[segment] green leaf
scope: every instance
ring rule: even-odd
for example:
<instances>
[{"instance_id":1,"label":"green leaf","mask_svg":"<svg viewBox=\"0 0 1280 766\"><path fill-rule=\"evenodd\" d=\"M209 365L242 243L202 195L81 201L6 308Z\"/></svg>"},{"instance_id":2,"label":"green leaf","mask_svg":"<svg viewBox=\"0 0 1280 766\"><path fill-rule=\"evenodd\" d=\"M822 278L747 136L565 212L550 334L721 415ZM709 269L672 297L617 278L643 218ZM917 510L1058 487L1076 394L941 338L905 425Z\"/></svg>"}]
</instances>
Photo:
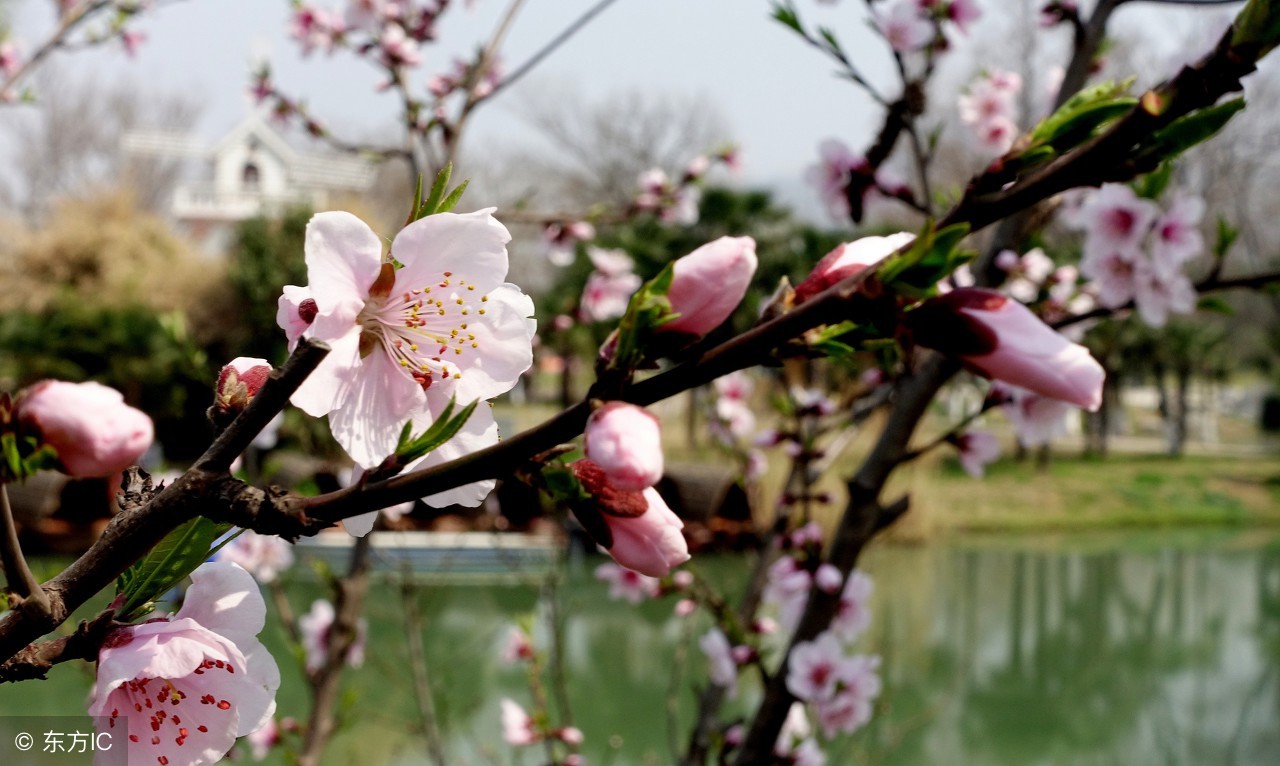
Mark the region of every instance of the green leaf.
<instances>
[{"instance_id":1,"label":"green leaf","mask_svg":"<svg viewBox=\"0 0 1280 766\"><path fill-rule=\"evenodd\" d=\"M645 347L653 329L678 318L679 314L674 311L667 296L674 276L674 262L669 262L658 275L642 286L631 298L626 312L620 321L617 330L618 334L614 354L610 362L610 369L634 369L646 356Z\"/></svg>"},{"instance_id":2,"label":"green leaf","mask_svg":"<svg viewBox=\"0 0 1280 766\"><path fill-rule=\"evenodd\" d=\"M180 582L210 557L213 543L232 527L228 524L217 523L202 517L197 517L177 527L141 559L124 572L117 580L117 594L125 596L125 602L116 612L127 622L146 611L153 602Z\"/></svg>"},{"instance_id":3,"label":"green leaf","mask_svg":"<svg viewBox=\"0 0 1280 766\"><path fill-rule=\"evenodd\" d=\"M1240 13L1233 25L1235 31L1231 42L1233 46L1254 44L1260 46L1259 59L1278 45L1280 41L1280 7L1272 0L1251 0Z\"/></svg>"},{"instance_id":4,"label":"green leaf","mask_svg":"<svg viewBox=\"0 0 1280 766\"><path fill-rule=\"evenodd\" d=\"M906 253L892 257L876 274L885 285L897 283L924 290L931 289L938 280L972 257L968 252L957 250L960 244L969 232L968 224L955 224L939 231L933 231L931 222L920 234Z\"/></svg>"},{"instance_id":5,"label":"green leaf","mask_svg":"<svg viewBox=\"0 0 1280 766\"><path fill-rule=\"evenodd\" d=\"M858 325L851 321L846 320L836 324L824 326L807 334L805 338L810 349L829 357L839 359L849 358L855 354L857 349L848 343L837 339L858 329Z\"/></svg>"},{"instance_id":6,"label":"green leaf","mask_svg":"<svg viewBox=\"0 0 1280 766\"><path fill-rule=\"evenodd\" d=\"M817 31L833 52L839 54L843 53L841 46L833 31L829 28L820 26Z\"/></svg>"},{"instance_id":7,"label":"green leaf","mask_svg":"<svg viewBox=\"0 0 1280 766\"><path fill-rule=\"evenodd\" d=\"M774 3L772 18L799 33L803 34L803 30L796 10L790 2Z\"/></svg>"},{"instance_id":8,"label":"green leaf","mask_svg":"<svg viewBox=\"0 0 1280 766\"><path fill-rule=\"evenodd\" d=\"M452 211L463 195L469 183L469 179L465 179L462 183L446 196L435 212L439 213Z\"/></svg>"},{"instance_id":9,"label":"green leaf","mask_svg":"<svg viewBox=\"0 0 1280 766\"><path fill-rule=\"evenodd\" d=\"M437 173L427 198L417 210L415 220L419 220L436 212L438 207L446 192L452 171L452 163L447 164Z\"/></svg>"},{"instance_id":10,"label":"green leaf","mask_svg":"<svg viewBox=\"0 0 1280 766\"><path fill-rule=\"evenodd\" d=\"M1139 197L1152 200L1158 200L1165 190L1172 179L1173 171L1173 162L1164 162L1157 170L1138 179L1134 184L1134 189Z\"/></svg>"},{"instance_id":11,"label":"green leaf","mask_svg":"<svg viewBox=\"0 0 1280 766\"><path fill-rule=\"evenodd\" d=\"M456 435L466 423L479 404L480 400L473 401L454 415L456 400L452 397L444 410L424 433L412 439L396 450L396 456L401 464L407 464L428 454L443 445Z\"/></svg>"},{"instance_id":12,"label":"green leaf","mask_svg":"<svg viewBox=\"0 0 1280 766\"><path fill-rule=\"evenodd\" d=\"M1109 81L1079 91L1053 113L1040 122L1030 133L1031 145L1058 144L1058 140L1069 131L1077 131L1090 124L1095 127L1104 121L1115 117L1120 104L1125 103L1124 110L1130 109L1138 101L1127 93L1134 80L1130 79L1118 83Z\"/></svg>"},{"instance_id":13,"label":"green leaf","mask_svg":"<svg viewBox=\"0 0 1280 766\"><path fill-rule=\"evenodd\" d=\"M1220 216L1217 220L1217 230L1215 243L1213 247L1213 251L1214 255L1220 258L1224 257L1238 238L1240 233L1239 230L1232 226L1225 217Z\"/></svg>"},{"instance_id":14,"label":"green leaf","mask_svg":"<svg viewBox=\"0 0 1280 766\"><path fill-rule=\"evenodd\" d=\"M1243 98L1237 98L1192 113L1176 120L1153 135L1151 141L1139 159L1154 159L1167 160L1177 156L1186 150L1210 138L1222 129L1233 116L1244 108L1245 102Z\"/></svg>"},{"instance_id":15,"label":"green leaf","mask_svg":"<svg viewBox=\"0 0 1280 766\"><path fill-rule=\"evenodd\" d=\"M1212 312L1227 316L1231 316L1235 314L1235 310L1223 299L1217 296L1202 296L1198 301L1197 306L1197 310Z\"/></svg>"}]
</instances>

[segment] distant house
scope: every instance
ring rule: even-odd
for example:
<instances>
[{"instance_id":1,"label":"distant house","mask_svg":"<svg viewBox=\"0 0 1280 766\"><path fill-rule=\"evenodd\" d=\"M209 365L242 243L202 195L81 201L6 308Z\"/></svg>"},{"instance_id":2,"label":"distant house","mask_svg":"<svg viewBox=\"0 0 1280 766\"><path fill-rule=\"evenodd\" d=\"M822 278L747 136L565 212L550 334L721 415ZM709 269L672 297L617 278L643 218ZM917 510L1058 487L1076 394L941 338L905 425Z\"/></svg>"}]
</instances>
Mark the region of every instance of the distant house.
<instances>
[{"instance_id":1,"label":"distant house","mask_svg":"<svg viewBox=\"0 0 1280 766\"><path fill-rule=\"evenodd\" d=\"M330 206L336 196L364 192L373 184L375 165L361 158L345 154L303 152L296 149L257 115L245 119L212 147L203 147L195 137L155 131L137 131L125 136L124 150L139 155L188 158L200 165L175 187L169 212L179 228L209 252L224 252L237 222L263 215L274 218L293 206L305 206L319 211Z\"/></svg>"}]
</instances>

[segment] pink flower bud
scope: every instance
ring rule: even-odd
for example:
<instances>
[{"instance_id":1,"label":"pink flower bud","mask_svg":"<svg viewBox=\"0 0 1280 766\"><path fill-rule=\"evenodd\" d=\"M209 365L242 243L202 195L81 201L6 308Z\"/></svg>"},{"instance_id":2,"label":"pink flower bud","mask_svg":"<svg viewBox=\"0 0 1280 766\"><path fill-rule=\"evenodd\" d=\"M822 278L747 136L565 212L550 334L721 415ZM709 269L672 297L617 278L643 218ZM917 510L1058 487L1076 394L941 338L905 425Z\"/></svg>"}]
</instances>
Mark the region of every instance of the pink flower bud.
<instances>
[{"instance_id":1,"label":"pink flower bud","mask_svg":"<svg viewBox=\"0 0 1280 766\"><path fill-rule=\"evenodd\" d=\"M133 464L151 445L153 438L153 423L146 414L125 404L120 392L94 382L76 384L59 381L41 381L20 393L16 404L15 419L21 427L35 432L44 443L54 448L65 472L75 477L108 477Z\"/></svg>"},{"instance_id":2,"label":"pink flower bud","mask_svg":"<svg viewBox=\"0 0 1280 766\"><path fill-rule=\"evenodd\" d=\"M701 337L724 322L733 312L742 300L758 265L754 240L749 237L722 237L700 247L675 262L673 280L668 294L673 310L679 314L678 318L657 328L663 332L672 332Z\"/></svg>"},{"instance_id":3,"label":"pink flower bud","mask_svg":"<svg viewBox=\"0 0 1280 766\"><path fill-rule=\"evenodd\" d=\"M853 242L841 244L821 259L808 276L795 288L795 300L797 304L802 302L843 280L879 262L914 240L914 234L902 232L888 236L864 237Z\"/></svg>"},{"instance_id":4,"label":"pink flower bud","mask_svg":"<svg viewBox=\"0 0 1280 766\"><path fill-rule=\"evenodd\" d=\"M610 484L627 491L639 491L652 486L662 477L664 467L660 431L657 419L642 408L621 402L611 402L593 413L588 421L585 432L585 454L604 471Z\"/></svg>"},{"instance_id":5,"label":"pink flower bud","mask_svg":"<svg viewBox=\"0 0 1280 766\"><path fill-rule=\"evenodd\" d=\"M221 411L238 413L246 407L269 378L273 368L267 360L256 358L238 357L221 369L216 386L215 399L215 407Z\"/></svg>"},{"instance_id":6,"label":"pink flower bud","mask_svg":"<svg viewBox=\"0 0 1280 766\"><path fill-rule=\"evenodd\" d=\"M1084 347L1070 341L1045 324L1022 304L994 291L978 288L958 288L948 294L932 299L909 315L908 321L917 343L960 358L968 366L985 376L1027 389L1043 396L1071 403L1094 412L1100 406L1105 372Z\"/></svg>"},{"instance_id":7,"label":"pink flower bud","mask_svg":"<svg viewBox=\"0 0 1280 766\"><path fill-rule=\"evenodd\" d=\"M692 599L681 599L676 604L674 608L674 614L678 617L685 617L695 612L698 604Z\"/></svg>"},{"instance_id":8,"label":"pink flower bud","mask_svg":"<svg viewBox=\"0 0 1280 766\"><path fill-rule=\"evenodd\" d=\"M815 585L821 590L827 593L834 593L841 589L843 579L838 569L834 566L828 563L823 563L818 568L815 574L814 581Z\"/></svg>"},{"instance_id":9,"label":"pink flower bud","mask_svg":"<svg viewBox=\"0 0 1280 766\"><path fill-rule=\"evenodd\" d=\"M610 555L622 566L652 577L666 576L672 568L689 560L688 547L682 533L683 523L666 504L656 490L649 488L642 493L649 506L643 514L633 517L621 517L605 513L604 517L612 535L614 544L609 550Z\"/></svg>"},{"instance_id":10,"label":"pink flower bud","mask_svg":"<svg viewBox=\"0 0 1280 766\"><path fill-rule=\"evenodd\" d=\"M556 732L558 738L567 744L573 746L578 746L582 744L584 736L581 730L571 726L562 728Z\"/></svg>"}]
</instances>

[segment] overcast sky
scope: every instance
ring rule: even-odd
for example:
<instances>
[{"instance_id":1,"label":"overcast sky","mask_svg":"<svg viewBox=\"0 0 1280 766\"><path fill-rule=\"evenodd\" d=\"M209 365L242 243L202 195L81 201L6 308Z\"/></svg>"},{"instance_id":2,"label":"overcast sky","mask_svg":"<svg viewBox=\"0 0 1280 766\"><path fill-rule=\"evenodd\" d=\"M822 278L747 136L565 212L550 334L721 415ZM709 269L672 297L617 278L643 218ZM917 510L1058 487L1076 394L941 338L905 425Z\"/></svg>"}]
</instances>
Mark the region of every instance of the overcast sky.
<instances>
[{"instance_id":1,"label":"overcast sky","mask_svg":"<svg viewBox=\"0 0 1280 766\"><path fill-rule=\"evenodd\" d=\"M807 204L800 189L804 168L815 161L817 143L834 135L857 147L866 145L880 115L857 89L834 77L830 63L769 17L768 0L620 0L526 79L477 114L469 140L471 148L522 139L529 132L520 125L518 101L568 87L591 99L634 88L694 96L721 112L744 153L743 183L760 183L780 188L791 203ZM244 117L251 107L246 92L251 60L268 59L282 88L305 99L314 112L334 128L364 137L393 124L395 97L374 92L379 73L347 54L302 56L287 35L288 0L176 0L138 25L148 38L136 59L126 59L118 50L77 52L61 56L63 68L74 73L145 83L147 87L193 94L203 106L199 132L213 140ZM957 36L949 77L958 87L974 70L975 52L988 60L1015 55L1021 41L1002 39L1018 15L1032 14L1041 0L978 0L987 14L969 37ZM807 23L833 26L867 75L890 91L889 60L884 44L867 30L864 2L847 0L831 4L796 0ZM440 43L427 48L420 78L448 69L454 56L466 53L491 32L506 3L501 0L476 0L470 10L458 1L440 26ZM595 0L527 0L502 53L509 68L519 64L590 6ZM1120 34L1148 34L1157 46L1185 36L1186 30L1208 18L1204 12L1137 3L1117 14ZM50 0L8 0L15 36L34 42L51 21ZM1053 50L1065 43L1066 29L1037 36L1035 47Z\"/></svg>"}]
</instances>

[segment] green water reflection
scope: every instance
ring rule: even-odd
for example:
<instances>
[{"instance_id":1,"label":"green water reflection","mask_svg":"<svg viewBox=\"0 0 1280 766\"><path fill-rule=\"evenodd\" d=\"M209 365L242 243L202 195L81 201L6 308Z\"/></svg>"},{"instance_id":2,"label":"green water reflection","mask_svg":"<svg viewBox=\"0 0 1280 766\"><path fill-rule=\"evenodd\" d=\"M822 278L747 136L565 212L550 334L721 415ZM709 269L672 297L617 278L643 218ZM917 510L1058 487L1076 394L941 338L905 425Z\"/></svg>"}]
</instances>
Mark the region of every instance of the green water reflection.
<instances>
[{"instance_id":1,"label":"green water reflection","mask_svg":"<svg viewBox=\"0 0 1280 766\"><path fill-rule=\"evenodd\" d=\"M877 581L874 627L861 648L884 654L885 691L871 726L830 749L830 764L1052 766L1214 764L1245 766L1280 762L1280 538L1208 540L1124 537L966 541L916 548L879 548L865 562ZM583 752L592 765L672 764L672 738L682 739L695 705L686 679L703 675L701 656L687 645L706 625L672 617L670 600L636 606L607 600L604 585L591 579L591 563L571 567L561 588L569 708L587 737ZM545 625L546 592L532 583L508 586L431 586L420 593L435 701L452 764L540 764L541 751L514 753L500 742L498 701L503 695L528 703L523 674L498 660L506 630L517 615L534 612ZM333 744L328 763L372 766L425 763L403 634L403 610L396 589L388 584L369 607L373 638L365 667L351 674L344 712L348 723ZM0 687L0 709L10 714L69 714L81 711L88 677L64 666L47 683ZM286 668L281 713L302 717L306 698L277 628L270 625L264 638ZM711 577L734 583L746 566L741 558L704 559L698 563ZM322 589L305 581L292 586L296 609L305 610ZM747 683L738 704L749 704L757 690Z\"/></svg>"}]
</instances>

